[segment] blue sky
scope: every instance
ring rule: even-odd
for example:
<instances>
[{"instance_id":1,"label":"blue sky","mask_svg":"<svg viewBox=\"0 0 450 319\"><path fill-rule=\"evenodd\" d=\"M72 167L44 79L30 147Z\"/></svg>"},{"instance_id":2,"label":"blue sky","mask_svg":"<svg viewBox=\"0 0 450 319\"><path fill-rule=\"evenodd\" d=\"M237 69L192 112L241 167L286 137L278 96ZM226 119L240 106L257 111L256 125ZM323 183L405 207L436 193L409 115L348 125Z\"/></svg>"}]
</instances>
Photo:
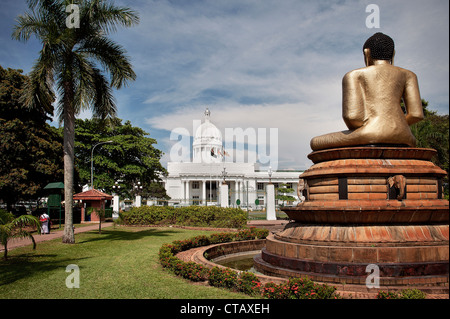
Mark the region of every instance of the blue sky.
<instances>
[{"instance_id":1,"label":"blue sky","mask_svg":"<svg viewBox=\"0 0 450 319\"><path fill-rule=\"evenodd\" d=\"M131 7L138 12L141 20L138 26L122 30L111 36L125 47L137 74L137 80L126 87L115 92L120 118L142 128L158 141L157 147L166 153L163 164L169 161L170 149L175 142L169 140L171 129L186 128L192 134L193 120L201 120L206 106L211 110L211 120L222 130L233 127L278 129L279 169L306 169L312 164L306 157L310 152L309 141L314 136L346 129L341 116L341 80L346 72L363 66L362 46L366 39L376 32L386 33L394 39L396 47L395 65L411 70L417 74L422 98L429 101L431 109L448 115L449 97L449 0L338 1L324 0L229 0L129 1L121 0L114 3ZM0 65L29 72L40 49L39 43L32 38L27 44L10 39L15 17L27 11L25 0L0 0ZM366 28L366 6L372 3L378 5L380 12L380 28ZM90 113L82 113L81 118L89 117Z\"/></svg>"}]
</instances>

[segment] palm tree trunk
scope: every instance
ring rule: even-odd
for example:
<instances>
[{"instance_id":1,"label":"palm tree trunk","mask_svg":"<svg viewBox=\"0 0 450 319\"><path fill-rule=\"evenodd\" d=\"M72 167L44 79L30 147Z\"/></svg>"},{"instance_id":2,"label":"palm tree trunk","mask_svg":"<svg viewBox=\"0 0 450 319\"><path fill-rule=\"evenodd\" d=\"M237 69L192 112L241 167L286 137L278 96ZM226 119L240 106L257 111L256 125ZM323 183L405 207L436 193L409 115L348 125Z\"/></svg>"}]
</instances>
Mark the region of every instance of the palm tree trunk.
<instances>
[{"instance_id":1,"label":"palm tree trunk","mask_svg":"<svg viewBox=\"0 0 450 319\"><path fill-rule=\"evenodd\" d=\"M73 191L74 169L74 152L75 130L75 113L73 105L73 83L66 81L64 84L64 129L64 183L65 205L65 217L64 234L62 240L63 243L68 243L73 244L75 241L73 227Z\"/></svg>"},{"instance_id":2,"label":"palm tree trunk","mask_svg":"<svg viewBox=\"0 0 450 319\"><path fill-rule=\"evenodd\" d=\"M8 251L7 246L7 241L6 241L3 243L4 247L4 260L7 260L7 255Z\"/></svg>"}]
</instances>

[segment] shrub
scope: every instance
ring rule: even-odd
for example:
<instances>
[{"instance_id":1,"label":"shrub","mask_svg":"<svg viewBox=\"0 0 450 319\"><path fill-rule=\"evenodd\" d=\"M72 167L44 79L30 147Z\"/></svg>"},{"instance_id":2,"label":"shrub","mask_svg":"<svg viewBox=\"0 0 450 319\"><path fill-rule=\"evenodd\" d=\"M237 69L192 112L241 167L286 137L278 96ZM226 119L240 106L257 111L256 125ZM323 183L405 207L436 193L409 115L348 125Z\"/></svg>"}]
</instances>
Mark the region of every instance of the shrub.
<instances>
[{"instance_id":1,"label":"shrub","mask_svg":"<svg viewBox=\"0 0 450 319\"><path fill-rule=\"evenodd\" d=\"M292 278L286 283L281 284L267 283L263 288L260 281L255 274L243 271L240 275L235 271L229 268L215 267L209 270L202 266L193 262L185 262L174 256L177 252L193 248L211 244L237 240L260 239L265 238L268 234L267 230L253 229L240 231L236 233L221 233L213 234L209 236L198 236L188 239L175 241L170 244L165 244L161 246L159 253L160 262L163 267L172 271L177 275L193 281L203 281L208 280L210 285L234 290L253 296L262 296L268 299L324 299L339 298L335 287L331 287L315 283L307 278Z\"/></svg>"},{"instance_id":2,"label":"shrub","mask_svg":"<svg viewBox=\"0 0 450 319\"><path fill-rule=\"evenodd\" d=\"M425 299L427 294L417 289L404 289L406 290L402 290L399 292L391 292L379 291L377 295L377 299Z\"/></svg>"},{"instance_id":3,"label":"shrub","mask_svg":"<svg viewBox=\"0 0 450 319\"><path fill-rule=\"evenodd\" d=\"M120 219L123 224L130 225L179 225L204 227L227 228L241 228L245 226L247 221L245 212L237 208L225 208L213 206L193 206L177 208L164 206L142 206L132 208L127 212L120 212Z\"/></svg>"},{"instance_id":4,"label":"shrub","mask_svg":"<svg viewBox=\"0 0 450 319\"><path fill-rule=\"evenodd\" d=\"M336 287L332 286L332 287L325 284L318 284L312 281L308 278L291 278L288 282L277 285L273 283L269 283L264 286L262 293L264 298L271 299L336 299L340 296L336 292Z\"/></svg>"},{"instance_id":5,"label":"shrub","mask_svg":"<svg viewBox=\"0 0 450 319\"><path fill-rule=\"evenodd\" d=\"M237 282L237 290L251 296L260 296L261 294L261 283L259 279L254 273L246 272L242 272L239 277L238 281Z\"/></svg>"},{"instance_id":6,"label":"shrub","mask_svg":"<svg viewBox=\"0 0 450 319\"><path fill-rule=\"evenodd\" d=\"M186 279L197 282L198 281L203 281L207 280L208 270L206 269L202 266L193 262L184 262L177 258L176 257L177 260L173 266L173 270L175 274L180 276Z\"/></svg>"},{"instance_id":7,"label":"shrub","mask_svg":"<svg viewBox=\"0 0 450 319\"><path fill-rule=\"evenodd\" d=\"M268 282L270 283L266 283L262 290L262 296L267 299L287 299L286 297L285 290L283 285L279 285L272 282Z\"/></svg>"},{"instance_id":8,"label":"shrub","mask_svg":"<svg viewBox=\"0 0 450 319\"><path fill-rule=\"evenodd\" d=\"M401 299L425 299L426 297L426 293L418 289L406 289L401 291Z\"/></svg>"},{"instance_id":9,"label":"shrub","mask_svg":"<svg viewBox=\"0 0 450 319\"><path fill-rule=\"evenodd\" d=\"M232 241L242 238L247 238L247 236L240 235L240 233L245 231L241 231L236 233L231 232L227 233L218 233L207 236L197 236L189 239L173 241L172 243L162 245L159 251L159 259L162 266L174 272L175 274L194 281L203 281L208 279L209 273L207 269L202 266L192 262L187 263L174 256L179 252L193 248L199 247L216 243L220 243ZM253 238L256 236L266 236L267 232L252 228L250 237Z\"/></svg>"},{"instance_id":10,"label":"shrub","mask_svg":"<svg viewBox=\"0 0 450 319\"><path fill-rule=\"evenodd\" d=\"M208 281L211 286L232 289L236 287L237 283L237 272L236 272L229 268L225 268L217 267L217 266L212 268L209 272L209 276Z\"/></svg>"},{"instance_id":11,"label":"shrub","mask_svg":"<svg viewBox=\"0 0 450 319\"><path fill-rule=\"evenodd\" d=\"M235 241L237 237L235 233L229 232L223 232L221 233L217 233L213 234L209 237L210 243L211 244L225 243Z\"/></svg>"}]
</instances>

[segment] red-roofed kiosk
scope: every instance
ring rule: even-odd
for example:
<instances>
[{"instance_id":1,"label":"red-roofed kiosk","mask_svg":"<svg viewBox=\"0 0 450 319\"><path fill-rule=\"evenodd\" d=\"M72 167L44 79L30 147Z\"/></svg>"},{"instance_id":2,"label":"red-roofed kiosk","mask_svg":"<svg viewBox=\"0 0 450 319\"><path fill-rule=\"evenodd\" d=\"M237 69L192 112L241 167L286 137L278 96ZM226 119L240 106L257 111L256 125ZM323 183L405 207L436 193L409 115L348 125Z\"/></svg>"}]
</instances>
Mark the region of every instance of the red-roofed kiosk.
<instances>
[{"instance_id":1,"label":"red-roofed kiosk","mask_svg":"<svg viewBox=\"0 0 450 319\"><path fill-rule=\"evenodd\" d=\"M91 221L92 222L99 222L99 217L95 214L91 214L90 216L86 214L86 209L91 207L96 210L100 210L105 209L106 200L107 202L113 199L112 195L107 194L95 189L90 190L76 194L73 197L74 200L80 200L86 205L82 205L81 214L81 222Z\"/></svg>"}]
</instances>

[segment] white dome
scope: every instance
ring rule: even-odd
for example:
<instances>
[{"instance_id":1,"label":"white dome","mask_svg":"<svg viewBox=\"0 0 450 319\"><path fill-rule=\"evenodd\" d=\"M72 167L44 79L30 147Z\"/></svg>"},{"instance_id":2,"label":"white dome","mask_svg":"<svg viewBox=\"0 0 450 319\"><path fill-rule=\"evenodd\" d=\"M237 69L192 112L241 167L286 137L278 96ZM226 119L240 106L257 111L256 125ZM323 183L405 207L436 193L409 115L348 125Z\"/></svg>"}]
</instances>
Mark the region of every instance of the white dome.
<instances>
[{"instance_id":1,"label":"white dome","mask_svg":"<svg viewBox=\"0 0 450 319\"><path fill-rule=\"evenodd\" d=\"M194 138L194 145L197 144L207 144L211 143L211 142L215 144L218 142L222 145L222 135L220 131L215 125L208 121L206 121L200 125L197 129Z\"/></svg>"},{"instance_id":2,"label":"white dome","mask_svg":"<svg viewBox=\"0 0 450 319\"><path fill-rule=\"evenodd\" d=\"M193 158L194 162L220 162L221 160L219 154L222 147L222 133L215 125L210 122L210 111L206 108L205 115L205 121L197 129L194 136L193 147L193 151L194 155Z\"/></svg>"}]
</instances>

